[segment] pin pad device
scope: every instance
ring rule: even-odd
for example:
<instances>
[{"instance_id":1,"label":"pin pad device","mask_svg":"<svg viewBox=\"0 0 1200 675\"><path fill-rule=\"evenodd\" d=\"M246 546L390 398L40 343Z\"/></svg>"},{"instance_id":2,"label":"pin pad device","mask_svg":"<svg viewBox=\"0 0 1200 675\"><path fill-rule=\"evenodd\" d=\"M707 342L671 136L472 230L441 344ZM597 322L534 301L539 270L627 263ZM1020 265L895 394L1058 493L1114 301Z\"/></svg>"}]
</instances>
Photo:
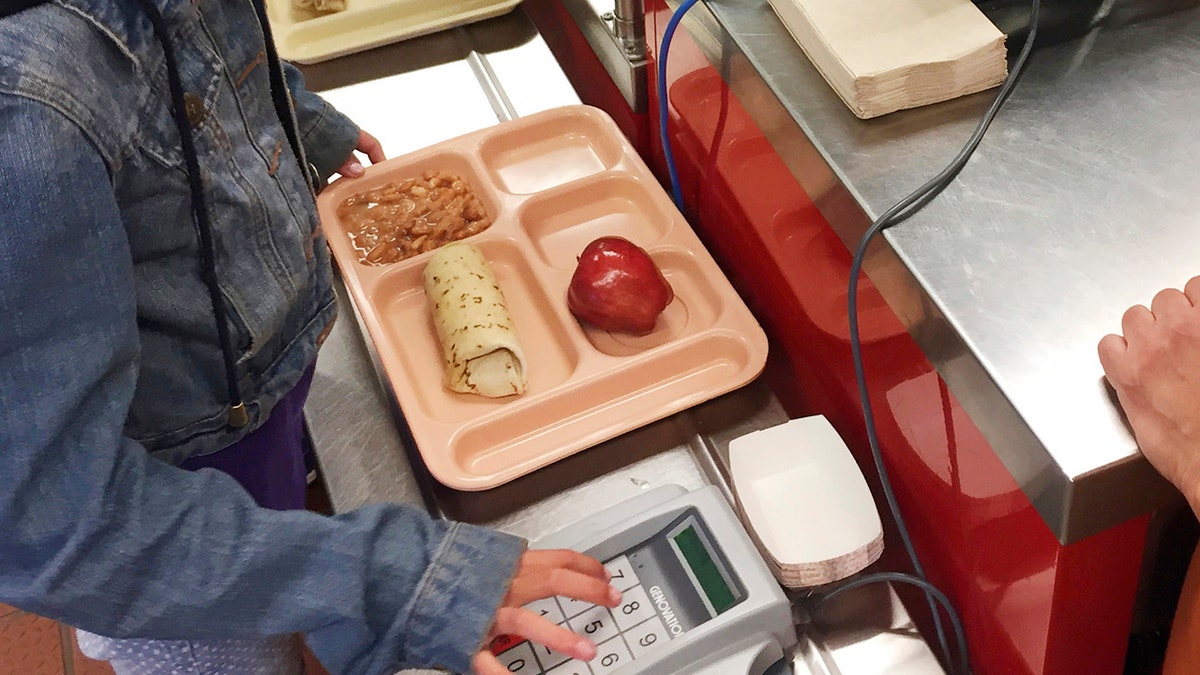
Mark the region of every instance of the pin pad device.
<instances>
[{"instance_id":1,"label":"pin pad device","mask_svg":"<svg viewBox=\"0 0 1200 675\"><path fill-rule=\"evenodd\" d=\"M527 605L529 609L592 640L598 646L597 658L585 663L527 641L504 637L493 642L491 649L510 672L528 675L602 675L734 673L761 674L795 642L789 603L718 488L712 486L689 492L677 485L664 485L595 514L536 543L534 548L569 548L582 551L604 562L623 598L614 609L562 597L544 599Z\"/></svg>"}]
</instances>

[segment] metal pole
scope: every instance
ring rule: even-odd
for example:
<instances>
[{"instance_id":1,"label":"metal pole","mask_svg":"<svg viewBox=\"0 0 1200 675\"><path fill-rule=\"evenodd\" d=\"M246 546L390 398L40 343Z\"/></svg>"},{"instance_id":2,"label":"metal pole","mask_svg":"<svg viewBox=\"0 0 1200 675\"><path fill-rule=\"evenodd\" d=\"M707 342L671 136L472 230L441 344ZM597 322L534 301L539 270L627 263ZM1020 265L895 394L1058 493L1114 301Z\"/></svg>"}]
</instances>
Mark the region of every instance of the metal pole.
<instances>
[{"instance_id":1,"label":"metal pole","mask_svg":"<svg viewBox=\"0 0 1200 675\"><path fill-rule=\"evenodd\" d=\"M645 57L644 0L617 0L613 15L615 36L628 56Z\"/></svg>"}]
</instances>

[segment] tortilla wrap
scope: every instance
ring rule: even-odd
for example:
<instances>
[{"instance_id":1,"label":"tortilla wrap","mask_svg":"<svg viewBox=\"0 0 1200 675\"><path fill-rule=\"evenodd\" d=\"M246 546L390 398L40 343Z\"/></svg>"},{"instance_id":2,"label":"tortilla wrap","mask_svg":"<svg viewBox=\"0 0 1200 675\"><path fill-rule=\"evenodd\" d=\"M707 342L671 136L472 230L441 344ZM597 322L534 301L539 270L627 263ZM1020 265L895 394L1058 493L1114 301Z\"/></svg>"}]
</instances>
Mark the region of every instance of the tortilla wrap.
<instances>
[{"instance_id":1,"label":"tortilla wrap","mask_svg":"<svg viewBox=\"0 0 1200 675\"><path fill-rule=\"evenodd\" d=\"M477 394L488 397L500 397L523 393L527 383L524 356L502 293L491 269L479 249L469 244L455 243L441 247L433 253L424 270L424 286L444 359L444 385L452 391Z\"/></svg>"}]
</instances>

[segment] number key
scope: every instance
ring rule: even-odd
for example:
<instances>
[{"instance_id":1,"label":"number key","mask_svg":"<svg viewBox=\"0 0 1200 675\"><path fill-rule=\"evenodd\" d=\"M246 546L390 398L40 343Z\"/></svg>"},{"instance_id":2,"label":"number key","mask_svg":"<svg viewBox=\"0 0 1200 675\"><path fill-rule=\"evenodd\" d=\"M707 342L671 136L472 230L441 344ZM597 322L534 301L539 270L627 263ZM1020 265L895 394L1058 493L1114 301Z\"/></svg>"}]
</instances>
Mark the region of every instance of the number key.
<instances>
[{"instance_id":1,"label":"number key","mask_svg":"<svg viewBox=\"0 0 1200 675\"><path fill-rule=\"evenodd\" d=\"M567 661L572 657L553 650L541 644L533 644L534 651L542 667L548 670Z\"/></svg>"},{"instance_id":2,"label":"number key","mask_svg":"<svg viewBox=\"0 0 1200 675\"><path fill-rule=\"evenodd\" d=\"M534 656L530 643L524 643L501 654L497 657L500 661L510 672L525 675L534 675L542 672L540 667Z\"/></svg>"},{"instance_id":3,"label":"number key","mask_svg":"<svg viewBox=\"0 0 1200 675\"><path fill-rule=\"evenodd\" d=\"M589 663L595 675L605 675L633 661L632 657L623 640L619 637L598 645L598 655Z\"/></svg>"},{"instance_id":4,"label":"number key","mask_svg":"<svg viewBox=\"0 0 1200 675\"><path fill-rule=\"evenodd\" d=\"M654 617L632 628L623 634L626 641L632 652L634 658L640 658L648 651L670 641L671 637L664 625L658 617Z\"/></svg>"},{"instance_id":5,"label":"number key","mask_svg":"<svg viewBox=\"0 0 1200 675\"><path fill-rule=\"evenodd\" d=\"M597 644L606 641L617 634L617 628L608 609L600 606L594 606L589 610L567 621L572 631L585 637Z\"/></svg>"},{"instance_id":6,"label":"number key","mask_svg":"<svg viewBox=\"0 0 1200 675\"><path fill-rule=\"evenodd\" d=\"M625 592L620 605L611 611L616 619L618 628L623 631L627 630L649 618L658 616L643 587L637 587Z\"/></svg>"},{"instance_id":7,"label":"number key","mask_svg":"<svg viewBox=\"0 0 1200 675\"><path fill-rule=\"evenodd\" d=\"M610 583L619 590L623 592L631 588L640 584L640 580L635 571L632 564L625 555L621 555L605 563L606 568L612 577Z\"/></svg>"},{"instance_id":8,"label":"number key","mask_svg":"<svg viewBox=\"0 0 1200 675\"><path fill-rule=\"evenodd\" d=\"M554 598L546 598L526 604L524 607L555 624L562 623L565 619L563 612L558 603Z\"/></svg>"},{"instance_id":9,"label":"number key","mask_svg":"<svg viewBox=\"0 0 1200 675\"><path fill-rule=\"evenodd\" d=\"M557 601L564 614L568 619L575 616L596 606L591 603L573 598L558 596Z\"/></svg>"}]
</instances>

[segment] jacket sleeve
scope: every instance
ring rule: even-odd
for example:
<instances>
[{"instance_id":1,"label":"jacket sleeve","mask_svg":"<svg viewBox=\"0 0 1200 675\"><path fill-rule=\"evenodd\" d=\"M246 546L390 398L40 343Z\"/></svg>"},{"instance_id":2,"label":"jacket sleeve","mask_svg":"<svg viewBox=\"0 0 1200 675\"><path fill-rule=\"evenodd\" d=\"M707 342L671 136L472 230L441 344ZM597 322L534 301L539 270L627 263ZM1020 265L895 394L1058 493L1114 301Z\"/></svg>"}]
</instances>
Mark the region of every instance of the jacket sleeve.
<instances>
[{"instance_id":1,"label":"jacket sleeve","mask_svg":"<svg viewBox=\"0 0 1200 675\"><path fill-rule=\"evenodd\" d=\"M357 145L359 130L356 124L318 95L306 89L303 76L299 70L290 63L282 62L286 82L294 103L302 147L308 159L316 168L321 181L326 181L346 160Z\"/></svg>"},{"instance_id":2,"label":"jacket sleeve","mask_svg":"<svg viewBox=\"0 0 1200 675\"><path fill-rule=\"evenodd\" d=\"M188 472L154 459L122 432L139 370L137 318L130 250L104 162L86 136L64 116L36 102L0 94L0 317L0 477L0 601L103 635L156 638L222 638L304 632L326 667L337 673L390 673L405 666L466 670L511 579L523 541L495 531L431 519L420 510L382 504L330 518L307 512L278 512L262 509L229 477L211 470Z\"/></svg>"}]
</instances>

